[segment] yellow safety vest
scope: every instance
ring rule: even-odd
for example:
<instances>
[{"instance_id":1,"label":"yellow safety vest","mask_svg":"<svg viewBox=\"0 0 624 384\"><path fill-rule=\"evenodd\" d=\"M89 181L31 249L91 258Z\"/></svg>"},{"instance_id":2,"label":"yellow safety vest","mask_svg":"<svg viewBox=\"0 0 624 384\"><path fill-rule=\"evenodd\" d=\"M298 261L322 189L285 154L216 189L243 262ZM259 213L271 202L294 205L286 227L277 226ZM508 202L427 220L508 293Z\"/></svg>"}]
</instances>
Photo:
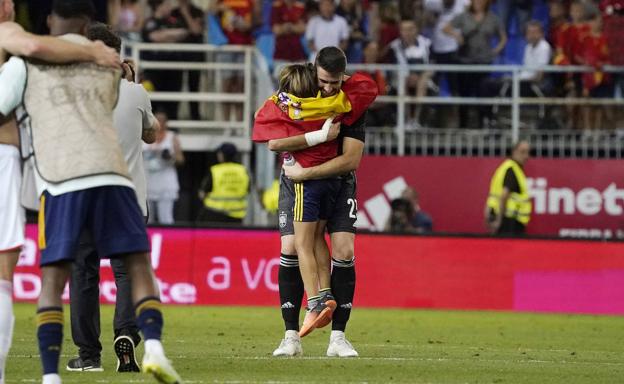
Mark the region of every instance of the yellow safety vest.
<instances>
[{"instance_id":1,"label":"yellow safety vest","mask_svg":"<svg viewBox=\"0 0 624 384\"><path fill-rule=\"evenodd\" d=\"M272 213L277 213L278 208L279 194L279 180L274 180L270 188L264 191L262 197L262 202L264 207L267 212Z\"/></svg>"},{"instance_id":2,"label":"yellow safety vest","mask_svg":"<svg viewBox=\"0 0 624 384\"><path fill-rule=\"evenodd\" d=\"M487 203L488 208L498 215L500 210L500 200L503 190L504 179L508 169L512 169L519 185L520 193L515 192L511 192L510 196L507 201L504 216L515 220L525 225L530 221L530 216L532 209L532 205L528 191L525 173L516 161L508 159L497 168L492 178Z\"/></svg>"},{"instance_id":3,"label":"yellow safety vest","mask_svg":"<svg viewBox=\"0 0 624 384\"><path fill-rule=\"evenodd\" d=\"M210 170L212 177L212 190L204 200L204 207L221 212L230 217L240 219L245 217L247 209L247 198L249 186L249 177L246 169L243 165L236 163L229 162L217 164L211 167Z\"/></svg>"}]
</instances>

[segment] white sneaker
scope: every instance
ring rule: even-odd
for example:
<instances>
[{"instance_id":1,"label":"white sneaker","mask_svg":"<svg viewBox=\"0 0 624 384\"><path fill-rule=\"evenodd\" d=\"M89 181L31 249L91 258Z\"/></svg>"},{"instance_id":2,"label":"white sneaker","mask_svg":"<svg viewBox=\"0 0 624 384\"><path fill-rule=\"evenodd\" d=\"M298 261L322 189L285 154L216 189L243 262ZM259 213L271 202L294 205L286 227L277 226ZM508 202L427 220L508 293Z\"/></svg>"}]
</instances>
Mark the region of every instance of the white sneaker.
<instances>
[{"instance_id":1,"label":"white sneaker","mask_svg":"<svg viewBox=\"0 0 624 384\"><path fill-rule=\"evenodd\" d=\"M152 375L160 384L181 384L182 380L173 367L170 362L165 356L163 352L155 351L146 351L142 361L142 371L143 373Z\"/></svg>"},{"instance_id":2,"label":"white sneaker","mask_svg":"<svg viewBox=\"0 0 624 384\"><path fill-rule=\"evenodd\" d=\"M285 338L281 342L278 348L273 351L273 356L288 356L290 357L304 354L303 352L300 338L297 331L292 330L288 330L285 334Z\"/></svg>"},{"instance_id":3,"label":"white sneaker","mask_svg":"<svg viewBox=\"0 0 624 384\"><path fill-rule=\"evenodd\" d=\"M327 357L359 357L358 353L353 347L349 341L345 337L344 332L338 331L332 331L330 338L330 342L327 351Z\"/></svg>"}]
</instances>

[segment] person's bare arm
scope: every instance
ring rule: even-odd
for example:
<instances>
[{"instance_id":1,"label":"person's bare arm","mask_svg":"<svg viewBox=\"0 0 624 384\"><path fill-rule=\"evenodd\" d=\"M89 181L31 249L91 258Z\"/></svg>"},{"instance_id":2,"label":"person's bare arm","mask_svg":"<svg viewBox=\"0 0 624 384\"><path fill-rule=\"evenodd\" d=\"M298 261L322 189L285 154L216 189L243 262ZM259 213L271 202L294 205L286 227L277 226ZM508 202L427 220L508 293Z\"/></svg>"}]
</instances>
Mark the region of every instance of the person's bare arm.
<instances>
[{"instance_id":1,"label":"person's bare arm","mask_svg":"<svg viewBox=\"0 0 624 384\"><path fill-rule=\"evenodd\" d=\"M508 40L507 34L504 28L499 28L498 33L499 40L497 45L496 46L492 51L496 54L494 55L499 55L501 53L505 46Z\"/></svg>"},{"instance_id":2,"label":"person's bare arm","mask_svg":"<svg viewBox=\"0 0 624 384\"><path fill-rule=\"evenodd\" d=\"M145 128L142 129L142 139L145 143L150 144L154 143L156 138L156 132L160 129L160 125L158 121L158 120L155 119L151 127Z\"/></svg>"},{"instance_id":3,"label":"person's bare arm","mask_svg":"<svg viewBox=\"0 0 624 384\"><path fill-rule=\"evenodd\" d=\"M464 41L463 36L459 31L454 28L453 27L451 23L448 23L447 25L443 27L442 31L446 34L450 36L455 39L459 46L463 45Z\"/></svg>"},{"instance_id":4,"label":"person's bare arm","mask_svg":"<svg viewBox=\"0 0 624 384\"><path fill-rule=\"evenodd\" d=\"M175 162L176 166L181 166L185 163L185 159L178 136L176 135L174 138L174 140Z\"/></svg>"},{"instance_id":5,"label":"person's bare arm","mask_svg":"<svg viewBox=\"0 0 624 384\"><path fill-rule=\"evenodd\" d=\"M491 233L496 233L500 227L506 210L506 204L511 194L510 190L506 187L504 187L499 201L499 211L491 225L490 229Z\"/></svg>"},{"instance_id":6,"label":"person's bare arm","mask_svg":"<svg viewBox=\"0 0 624 384\"><path fill-rule=\"evenodd\" d=\"M158 43L168 43L179 42L183 40L188 36L189 32L186 28L173 28L171 29L167 29L157 30L150 33L149 36L150 41Z\"/></svg>"},{"instance_id":7,"label":"person's bare arm","mask_svg":"<svg viewBox=\"0 0 624 384\"><path fill-rule=\"evenodd\" d=\"M284 138L269 140L268 143L268 148L270 151L281 152L289 151L292 152L302 150L308 148L308 145L303 134L301 135Z\"/></svg>"},{"instance_id":8,"label":"person's bare arm","mask_svg":"<svg viewBox=\"0 0 624 384\"><path fill-rule=\"evenodd\" d=\"M180 12L184 19L186 23L191 34L198 35L203 34L203 24L201 18L195 18L191 15L190 6L184 6L180 8Z\"/></svg>"},{"instance_id":9,"label":"person's bare arm","mask_svg":"<svg viewBox=\"0 0 624 384\"><path fill-rule=\"evenodd\" d=\"M340 155L322 164L313 167L303 168L297 163L293 166L284 166L285 175L296 182L312 179L319 179L331 177L343 174L357 169L362 158L364 147L364 142L346 136L343 140L343 153Z\"/></svg>"},{"instance_id":10,"label":"person's bare arm","mask_svg":"<svg viewBox=\"0 0 624 384\"><path fill-rule=\"evenodd\" d=\"M292 25L292 32L294 33L301 34L305 33L306 27L306 22L305 24L304 20L300 19L297 23L293 24Z\"/></svg>"},{"instance_id":11,"label":"person's bare arm","mask_svg":"<svg viewBox=\"0 0 624 384\"><path fill-rule=\"evenodd\" d=\"M40 36L24 31L22 27L13 22L0 23L0 48L5 50L15 55L35 58L49 62L56 63L64 63L77 61L84 62L93 62L97 64L112 67L120 67L120 62L119 56L115 50L106 46L101 41L91 42L85 45L75 44L56 37L48 36Z\"/></svg>"},{"instance_id":12,"label":"person's bare arm","mask_svg":"<svg viewBox=\"0 0 624 384\"><path fill-rule=\"evenodd\" d=\"M348 47L348 39L345 39L340 41L339 46L343 51L346 51Z\"/></svg>"},{"instance_id":13,"label":"person's bare arm","mask_svg":"<svg viewBox=\"0 0 624 384\"><path fill-rule=\"evenodd\" d=\"M306 139L305 134L299 135L285 138L269 140L267 144L269 150L277 152L282 152L287 151L292 152L296 151L303 150L311 146ZM336 139L340 131L340 123L332 123L329 127L327 135L327 139L322 142L327 142Z\"/></svg>"}]
</instances>

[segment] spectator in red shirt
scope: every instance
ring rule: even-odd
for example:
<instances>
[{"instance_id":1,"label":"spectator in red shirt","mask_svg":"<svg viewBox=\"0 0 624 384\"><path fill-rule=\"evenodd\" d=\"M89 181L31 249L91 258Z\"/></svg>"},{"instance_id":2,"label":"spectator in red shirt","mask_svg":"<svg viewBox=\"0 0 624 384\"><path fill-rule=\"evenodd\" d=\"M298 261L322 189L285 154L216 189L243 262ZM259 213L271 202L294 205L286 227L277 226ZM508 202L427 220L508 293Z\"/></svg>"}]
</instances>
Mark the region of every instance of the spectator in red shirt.
<instances>
[{"instance_id":1,"label":"spectator in red shirt","mask_svg":"<svg viewBox=\"0 0 624 384\"><path fill-rule=\"evenodd\" d=\"M581 51L584 39L590 32L590 26L588 22L595 14L595 10L583 1L581 0L576 0L571 3L570 8L571 26L567 31L566 44L565 48L566 54L570 59L571 63L580 65L582 60L578 56Z\"/></svg>"},{"instance_id":2,"label":"spectator in red shirt","mask_svg":"<svg viewBox=\"0 0 624 384\"><path fill-rule=\"evenodd\" d=\"M554 0L549 2L549 8L550 26L548 34L548 41L554 49L554 55L553 62L557 65L565 65L570 63L570 58L565 54L569 53L567 47L567 32L570 27L570 23L568 21L568 9L563 0Z\"/></svg>"},{"instance_id":3,"label":"spectator in red shirt","mask_svg":"<svg viewBox=\"0 0 624 384\"><path fill-rule=\"evenodd\" d=\"M251 33L254 23L254 12L259 11L253 0L218 0L213 9L218 18L229 45L250 45L254 42ZM223 82L223 87L222 91L228 93L242 93L244 90L244 76L242 70L222 70ZM242 121L243 117L242 103L224 103L223 108L224 119L228 121L231 120L231 113L234 112L236 121ZM217 61L227 63L244 63L244 54L237 52L220 52L217 56Z\"/></svg>"},{"instance_id":4,"label":"spectator in red shirt","mask_svg":"<svg viewBox=\"0 0 624 384\"><path fill-rule=\"evenodd\" d=\"M603 32L606 38L609 47L610 59L611 64L619 66L624 66L624 0L601 0L600 7L603 17L603 21L604 25ZM620 95L624 95L624 74L614 74L614 85L619 86L620 91Z\"/></svg>"},{"instance_id":5,"label":"spectator in red shirt","mask_svg":"<svg viewBox=\"0 0 624 384\"><path fill-rule=\"evenodd\" d=\"M587 23L588 6L581 0L576 0L571 2L569 11L571 22L568 24L561 24L556 37L555 46L555 56L554 63L560 65L580 65L579 54L581 50L582 42L585 37L589 32L589 26ZM582 75L579 73L559 76L560 81L563 85L565 95L572 98L579 97L582 93ZM566 105L566 114L567 118L566 125L567 129L579 128L578 125L582 120L578 106L572 105ZM557 8L554 8L555 14L560 20L562 16L557 14Z\"/></svg>"},{"instance_id":6,"label":"spectator in red shirt","mask_svg":"<svg viewBox=\"0 0 624 384\"><path fill-rule=\"evenodd\" d=\"M399 26L400 18L397 6L394 2L385 2L380 5L379 14L381 22L380 21L379 36L379 43L380 47L385 47L392 41L399 37Z\"/></svg>"},{"instance_id":7,"label":"spectator in red shirt","mask_svg":"<svg viewBox=\"0 0 624 384\"><path fill-rule=\"evenodd\" d=\"M581 51L578 57L581 64L587 65L596 68L596 72L589 72L583 73L582 80L583 89L582 93L584 97L601 98L609 98L613 96L613 91L610 75L601 70L602 66L609 64L609 51L606 37L603 33L602 28L602 19L601 15L597 14L589 22L590 28L590 32L584 39L581 45ZM583 113L584 129L603 129L603 112L608 112L604 106L583 106Z\"/></svg>"},{"instance_id":8,"label":"spectator in red shirt","mask_svg":"<svg viewBox=\"0 0 624 384\"><path fill-rule=\"evenodd\" d=\"M306 55L301 40L306 28L305 17L305 6L302 2L294 0L277 0L273 2L271 20L272 30L275 36L275 47L274 58L275 68L278 70L281 64L306 60Z\"/></svg>"}]
</instances>

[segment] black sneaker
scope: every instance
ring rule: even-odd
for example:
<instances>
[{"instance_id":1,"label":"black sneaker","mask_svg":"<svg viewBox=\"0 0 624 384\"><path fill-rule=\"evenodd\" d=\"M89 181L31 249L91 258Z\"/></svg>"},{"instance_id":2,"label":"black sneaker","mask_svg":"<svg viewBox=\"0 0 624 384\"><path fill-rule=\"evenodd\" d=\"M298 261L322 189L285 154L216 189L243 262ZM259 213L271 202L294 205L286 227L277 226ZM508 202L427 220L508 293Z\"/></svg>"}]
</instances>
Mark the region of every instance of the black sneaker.
<instances>
[{"instance_id":1,"label":"black sneaker","mask_svg":"<svg viewBox=\"0 0 624 384\"><path fill-rule=\"evenodd\" d=\"M117 337L114 341L114 349L118 359L117 368L117 372L140 372L139 366L136 360L135 351L135 345L131 337L125 335Z\"/></svg>"},{"instance_id":2,"label":"black sneaker","mask_svg":"<svg viewBox=\"0 0 624 384\"><path fill-rule=\"evenodd\" d=\"M78 357L70 360L69 361L66 367L67 371L81 372L85 371L94 372L102 372L103 370L100 359L87 359L83 360L82 358Z\"/></svg>"}]
</instances>

